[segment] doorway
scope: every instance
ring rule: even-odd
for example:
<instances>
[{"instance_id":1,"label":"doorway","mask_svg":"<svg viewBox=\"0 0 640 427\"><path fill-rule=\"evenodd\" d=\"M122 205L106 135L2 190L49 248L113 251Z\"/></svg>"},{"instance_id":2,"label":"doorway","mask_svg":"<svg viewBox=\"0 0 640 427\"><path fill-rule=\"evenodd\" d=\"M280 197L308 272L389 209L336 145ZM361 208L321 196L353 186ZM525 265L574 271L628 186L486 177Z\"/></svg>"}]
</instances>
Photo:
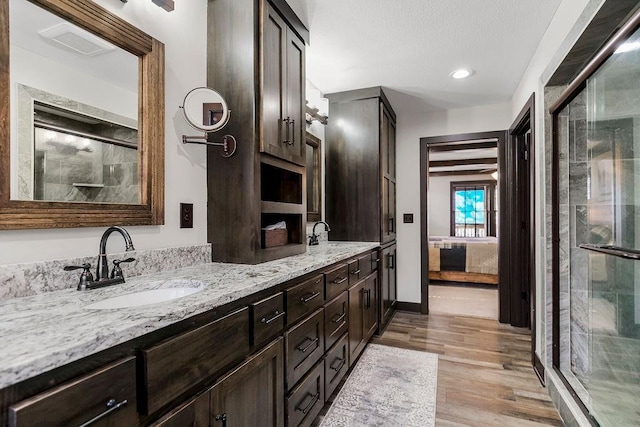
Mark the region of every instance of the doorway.
<instances>
[{"instance_id":1,"label":"doorway","mask_svg":"<svg viewBox=\"0 0 640 427\"><path fill-rule=\"evenodd\" d=\"M429 313L488 318L498 320L498 275L497 208L499 199L497 195L498 161L498 142L495 137L476 141L459 141L450 143L429 145L427 175L428 199Z\"/></svg>"}]
</instances>

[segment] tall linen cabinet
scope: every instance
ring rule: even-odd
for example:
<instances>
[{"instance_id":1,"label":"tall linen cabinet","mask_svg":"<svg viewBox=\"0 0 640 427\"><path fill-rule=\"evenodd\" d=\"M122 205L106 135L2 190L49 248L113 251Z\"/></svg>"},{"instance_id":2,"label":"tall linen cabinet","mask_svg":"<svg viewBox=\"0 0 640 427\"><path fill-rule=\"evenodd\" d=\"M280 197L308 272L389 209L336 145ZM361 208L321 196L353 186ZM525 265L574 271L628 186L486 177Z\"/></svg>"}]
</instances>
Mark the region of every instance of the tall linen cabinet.
<instances>
[{"instance_id":1,"label":"tall linen cabinet","mask_svg":"<svg viewBox=\"0 0 640 427\"><path fill-rule=\"evenodd\" d=\"M230 158L221 158L219 147L208 147L207 156L208 203L208 240L212 245L213 261L254 264L305 252L306 214L306 191L304 121L305 95L305 44L310 34L285 0L208 0L207 83L225 97L230 110L230 121L219 134L211 134L210 139L217 142L226 134L233 135L237 141L237 152ZM284 220L287 227L286 244L271 245L261 228Z\"/></svg>"},{"instance_id":2,"label":"tall linen cabinet","mask_svg":"<svg viewBox=\"0 0 640 427\"><path fill-rule=\"evenodd\" d=\"M325 95L329 100L330 119L325 131L326 147L326 219L331 228L329 239L337 241L378 241L382 246L380 261L379 325L382 331L391 317L397 301L396 282L397 261L395 240L396 236L396 115L381 86Z\"/></svg>"}]
</instances>

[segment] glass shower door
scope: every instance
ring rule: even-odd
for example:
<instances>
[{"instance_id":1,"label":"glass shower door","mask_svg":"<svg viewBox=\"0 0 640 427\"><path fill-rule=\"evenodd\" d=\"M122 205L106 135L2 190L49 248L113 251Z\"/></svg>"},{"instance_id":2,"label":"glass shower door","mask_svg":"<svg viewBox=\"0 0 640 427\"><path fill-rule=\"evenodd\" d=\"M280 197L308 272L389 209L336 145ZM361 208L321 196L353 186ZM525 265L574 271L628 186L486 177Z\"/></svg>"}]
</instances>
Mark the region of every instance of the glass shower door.
<instances>
[{"instance_id":1,"label":"glass shower door","mask_svg":"<svg viewBox=\"0 0 640 427\"><path fill-rule=\"evenodd\" d=\"M640 394L640 79L640 53L637 49L638 37L637 31L627 43L636 43L635 50L621 50L610 58L587 82L586 94L587 102L586 184L587 190L585 231L588 237L580 247L588 252L588 268L589 325L588 332L589 371L587 385L591 413L602 426L640 426L640 406L637 401Z\"/></svg>"}]
</instances>

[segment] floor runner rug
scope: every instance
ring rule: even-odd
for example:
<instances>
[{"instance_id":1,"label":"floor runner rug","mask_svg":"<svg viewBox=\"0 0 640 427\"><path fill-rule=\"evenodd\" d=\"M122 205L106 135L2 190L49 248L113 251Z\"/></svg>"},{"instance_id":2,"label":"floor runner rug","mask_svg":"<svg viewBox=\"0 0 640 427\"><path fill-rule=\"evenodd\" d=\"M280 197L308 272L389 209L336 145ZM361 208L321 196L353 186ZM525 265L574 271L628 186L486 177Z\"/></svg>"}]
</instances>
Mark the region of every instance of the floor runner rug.
<instances>
[{"instance_id":1,"label":"floor runner rug","mask_svg":"<svg viewBox=\"0 0 640 427\"><path fill-rule=\"evenodd\" d=\"M435 425L435 418L438 356L435 354L374 344L369 344L325 416L320 423L321 427L356 426L380 426L427 427Z\"/></svg>"}]
</instances>

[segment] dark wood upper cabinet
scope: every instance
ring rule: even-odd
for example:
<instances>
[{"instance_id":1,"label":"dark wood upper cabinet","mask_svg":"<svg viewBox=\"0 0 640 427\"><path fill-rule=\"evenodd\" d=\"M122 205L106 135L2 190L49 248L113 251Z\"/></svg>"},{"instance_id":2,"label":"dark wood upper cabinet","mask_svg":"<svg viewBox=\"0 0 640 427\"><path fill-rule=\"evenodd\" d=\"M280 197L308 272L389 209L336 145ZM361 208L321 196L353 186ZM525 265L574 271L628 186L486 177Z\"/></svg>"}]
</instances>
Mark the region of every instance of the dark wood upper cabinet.
<instances>
[{"instance_id":1,"label":"dark wood upper cabinet","mask_svg":"<svg viewBox=\"0 0 640 427\"><path fill-rule=\"evenodd\" d=\"M396 233L396 215L395 202L396 198L395 157L395 114L381 87L368 88L326 95L330 102L331 119L326 128L326 211L327 221L331 227L330 239L341 241L375 241L383 243L394 241Z\"/></svg>"},{"instance_id":2,"label":"dark wood upper cabinet","mask_svg":"<svg viewBox=\"0 0 640 427\"><path fill-rule=\"evenodd\" d=\"M305 43L308 39L308 32L284 0L208 0L208 85L221 93L225 97L232 112L224 133L232 134L238 142L238 149L232 158L222 158L217 147L209 147L207 157L208 203L208 240L212 245L213 261L254 264L305 252L306 248L306 145L304 136L305 78ZM282 221L286 223L286 236L281 239L270 238L262 228Z\"/></svg>"}]
</instances>

